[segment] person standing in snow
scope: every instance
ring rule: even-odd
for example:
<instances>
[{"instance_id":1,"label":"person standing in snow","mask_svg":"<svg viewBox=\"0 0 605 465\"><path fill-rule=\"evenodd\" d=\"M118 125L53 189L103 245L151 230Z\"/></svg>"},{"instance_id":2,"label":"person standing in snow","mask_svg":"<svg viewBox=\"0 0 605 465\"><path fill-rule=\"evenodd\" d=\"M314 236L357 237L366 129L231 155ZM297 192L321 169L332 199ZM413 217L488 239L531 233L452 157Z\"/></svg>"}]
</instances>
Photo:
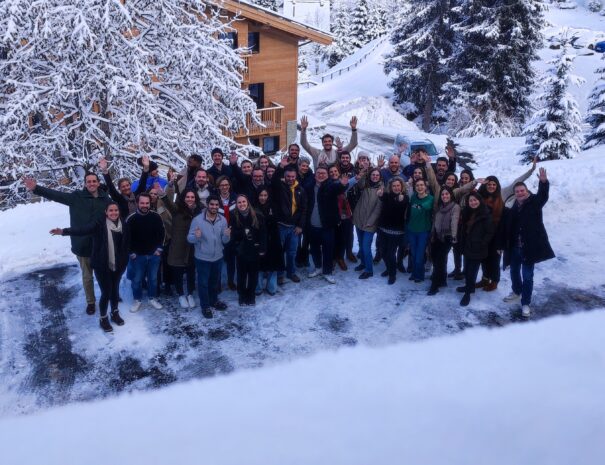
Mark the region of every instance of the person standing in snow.
<instances>
[{"instance_id":1,"label":"person standing in snow","mask_svg":"<svg viewBox=\"0 0 605 465\"><path fill-rule=\"evenodd\" d=\"M159 214L151 209L151 198L149 194L143 193L137 197L137 211L129 216L126 221L128 234L128 239L132 276L131 286L134 300L130 310L132 313L140 311L142 305L143 281L146 277L149 304L156 309L161 309L162 305L156 298L158 290L158 275L164 243L165 231L162 219Z\"/></svg>"},{"instance_id":2,"label":"person standing in snow","mask_svg":"<svg viewBox=\"0 0 605 465\"><path fill-rule=\"evenodd\" d=\"M334 137L329 134L324 134L321 139L322 143L322 149L319 149L310 145L307 138L308 119L305 115L301 119L301 145L309 154L312 158L316 169L321 165L328 166L336 163L338 159L337 149L334 145ZM350 121L351 133L351 138L349 144L341 149L343 151L351 152L357 145L357 117L353 116Z\"/></svg>"},{"instance_id":3,"label":"person standing in snow","mask_svg":"<svg viewBox=\"0 0 605 465\"><path fill-rule=\"evenodd\" d=\"M259 269L259 279L255 294L258 295L262 294L263 290L272 296L276 294L277 290L277 273L285 270L284 254L279 235L279 228L275 210L271 196L271 191L265 187L260 190L258 196L258 210L263 216L265 220L265 226L267 234L267 250L265 255L261 257Z\"/></svg>"},{"instance_id":4,"label":"person standing in snow","mask_svg":"<svg viewBox=\"0 0 605 465\"><path fill-rule=\"evenodd\" d=\"M92 249L90 262L101 291L101 296L99 301L100 319L100 327L106 332L114 331L107 315L108 305L111 304L111 321L119 326L123 326L124 322L120 315L118 306L119 298L119 284L127 264L129 247L126 230L127 226L121 221L119 206L116 202L109 202L105 210L105 217L85 225L66 228L55 228L50 231L51 235L74 236L92 236Z\"/></svg>"},{"instance_id":5,"label":"person standing in snow","mask_svg":"<svg viewBox=\"0 0 605 465\"><path fill-rule=\"evenodd\" d=\"M25 188L34 194L68 206L70 218L70 227L83 227L96 220L103 219L106 207L111 200L105 191L99 189L100 184L98 176L93 173L87 172L84 177L85 187L81 190L77 190L70 193L62 192L40 186L38 186L36 180L30 177L24 179ZM92 235L71 236L71 250L77 258L81 271L83 285L87 302L86 313L92 316L95 312L96 300L94 290L93 273L90 262L92 251Z\"/></svg>"},{"instance_id":6,"label":"person standing in snow","mask_svg":"<svg viewBox=\"0 0 605 465\"><path fill-rule=\"evenodd\" d=\"M447 275L455 280L461 280L465 278L462 269L462 253L460 240L452 244L454 263L454 270ZM474 176L471 170L465 168L460 174L460 179L457 187L462 188L474 180ZM467 193L458 198L457 202L462 210L465 206L468 193Z\"/></svg>"},{"instance_id":7,"label":"person standing in snow","mask_svg":"<svg viewBox=\"0 0 605 465\"><path fill-rule=\"evenodd\" d=\"M412 267L411 275L409 279L413 280L417 283L424 281L425 275L425 268L426 248L432 227L433 205L433 196L428 193L428 188L427 183L424 178L419 178L414 181L413 186L414 191L411 197L409 221L407 227L408 240L411 258L410 260Z\"/></svg>"},{"instance_id":8,"label":"person standing in snow","mask_svg":"<svg viewBox=\"0 0 605 465\"><path fill-rule=\"evenodd\" d=\"M549 183L545 168L540 168L538 176L539 185L537 194L531 193L523 182L517 182L514 186L515 202L505 216L504 238L505 242L504 267L510 266L510 272L512 284L512 293L503 300L510 303L521 301L523 317L529 317L531 313L530 307L533 285L534 268L535 264L556 257L550 245L544 224L542 211L549 198Z\"/></svg>"}]
</instances>

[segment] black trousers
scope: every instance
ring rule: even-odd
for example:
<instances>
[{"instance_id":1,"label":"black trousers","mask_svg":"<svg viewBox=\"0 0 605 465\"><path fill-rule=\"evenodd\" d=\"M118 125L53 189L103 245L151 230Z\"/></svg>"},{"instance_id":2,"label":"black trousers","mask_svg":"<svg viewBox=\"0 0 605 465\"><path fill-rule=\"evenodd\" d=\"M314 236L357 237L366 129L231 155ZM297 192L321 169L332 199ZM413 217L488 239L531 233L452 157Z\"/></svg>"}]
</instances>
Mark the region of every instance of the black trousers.
<instances>
[{"instance_id":1,"label":"black trousers","mask_svg":"<svg viewBox=\"0 0 605 465\"><path fill-rule=\"evenodd\" d=\"M101 296L99 302L100 316L103 317L107 315L108 305L110 302L112 311L118 309L119 293L119 288L120 282L123 272L112 271L108 269L104 270L95 270L93 270L101 291Z\"/></svg>"},{"instance_id":2,"label":"black trousers","mask_svg":"<svg viewBox=\"0 0 605 465\"><path fill-rule=\"evenodd\" d=\"M385 263L389 278L396 276L397 268L397 263L399 263L400 258L400 254L403 254L404 234L391 234L381 231L381 238L380 245L381 249L380 253ZM403 260L403 256L401 256L401 261Z\"/></svg>"},{"instance_id":3,"label":"black trousers","mask_svg":"<svg viewBox=\"0 0 605 465\"><path fill-rule=\"evenodd\" d=\"M192 263L185 267L176 266L172 267L173 280L178 297L184 295L183 279L186 274L187 280L187 294L192 295L195 289L195 265L192 261Z\"/></svg>"},{"instance_id":4,"label":"black trousers","mask_svg":"<svg viewBox=\"0 0 605 465\"><path fill-rule=\"evenodd\" d=\"M453 252L455 271L457 271L461 272L462 270L462 246L460 242L456 242L458 243L453 244Z\"/></svg>"},{"instance_id":5,"label":"black trousers","mask_svg":"<svg viewBox=\"0 0 605 465\"><path fill-rule=\"evenodd\" d=\"M333 270L334 244L335 238L335 228L318 228L310 225L309 230L309 239L314 266L319 269L321 266L323 274L331 274Z\"/></svg>"},{"instance_id":6,"label":"black trousers","mask_svg":"<svg viewBox=\"0 0 605 465\"><path fill-rule=\"evenodd\" d=\"M496 247L493 241L489 244L488 252L488 256L482 261L481 265L483 277L491 280L492 282L499 283L500 279L500 260L501 256L498 252Z\"/></svg>"},{"instance_id":7,"label":"black trousers","mask_svg":"<svg viewBox=\"0 0 605 465\"><path fill-rule=\"evenodd\" d=\"M335 234L334 259L345 259L345 253L352 253L353 237L353 224L351 219L342 219L335 229Z\"/></svg>"},{"instance_id":8,"label":"black trousers","mask_svg":"<svg viewBox=\"0 0 605 465\"><path fill-rule=\"evenodd\" d=\"M299 237L299 242L296 254L295 261L296 265L308 266L310 251L309 231L308 227L305 227L302 234Z\"/></svg>"},{"instance_id":9,"label":"black trousers","mask_svg":"<svg viewBox=\"0 0 605 465\"><path fill-rule=\"evenodd\" d=\"M259 260L246 260L238 256L236 260L237 274L237 289L239 301L243 303L255 303L255 291L258 283L259 265Z\"/></svg>"},{"instance_id":10,"label":"black trousers","mask_svg":"<svg viewBox=\"0 0 605 465\"><path fill-rule=\"evenodd\" d=\"M451 240L451 236L446 236L443 242L437 237L435 237L431 244L431 252L433 263L432 286L442 287L447 285L447 261L449 252L452 246Z\"/></svg>"},{"instance_id":11,"label":"black trousers","mask_svg":"<svg viewBox=\"0 0 605 465\"><path fill-rule=\"evenodd\" d=\"M477 278L478 272L481 264L481 260L475 259L469 259L466 257L464 257L464 269L466 293L475 293L475 285Z\"/></svg>"}]
</instances>

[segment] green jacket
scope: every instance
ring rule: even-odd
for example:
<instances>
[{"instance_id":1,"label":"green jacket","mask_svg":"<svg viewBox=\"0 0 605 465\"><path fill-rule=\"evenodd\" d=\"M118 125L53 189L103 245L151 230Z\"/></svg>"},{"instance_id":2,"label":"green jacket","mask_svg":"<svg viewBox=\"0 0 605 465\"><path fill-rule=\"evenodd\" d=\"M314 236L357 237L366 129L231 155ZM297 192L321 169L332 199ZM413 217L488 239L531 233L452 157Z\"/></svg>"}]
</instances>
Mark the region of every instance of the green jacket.
<instances>
[{"instance_id":1,"label":"green jacket","mask_svg":"<svg viewBox=\"0 0 605 465\"><path fill-rule=\"evenodd\" d=\"M411 198L409 211L410 215L408 226L408 230L412 232L430 232L432 228L433 195L428 195L422 199L418 198L416 193L414 193Z\"/></svg>"},{"instance_id":2,"label":"green jacket","mask_svg":"<svg viewBox=\"0 0 605 465\"><path fill-rule=\"evenodd\" d=\"M98 198L91 195L88 190L84 189L71 192L61 192L40 186L36 186L32 193L50 200L69 206L70 222L70 227L81 227L104 217L106 206L111 200L105 191L98 189ZM82 257L90 257L92 252L92 236L71 236L71 251L76 255Z\"/></svg>"}]
</instances>

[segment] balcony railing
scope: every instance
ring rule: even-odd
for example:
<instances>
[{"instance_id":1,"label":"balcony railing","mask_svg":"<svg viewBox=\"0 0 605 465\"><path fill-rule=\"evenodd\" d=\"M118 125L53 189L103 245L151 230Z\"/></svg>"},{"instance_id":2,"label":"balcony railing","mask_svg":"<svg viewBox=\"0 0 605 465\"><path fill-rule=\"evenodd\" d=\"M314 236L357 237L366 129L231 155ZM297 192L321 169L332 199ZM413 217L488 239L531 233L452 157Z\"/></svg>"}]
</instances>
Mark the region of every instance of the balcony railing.
<instances>
[{"instance_id":1,"label":"balcony railing","mask_svg":"<svg viewBox=\"0 0 605 465\"><path fill-rule=\"evenodd\" d=\"M240 70L242 75L243 81L244 84L248 84L250 81L250 68L249 63L251 54L242 54L240 56L244 62L244 67Z\"/></svg>"},{"instance_id":2,"label":"balcony railing","mask_svg":"<svg viewBox=\"0 0 605 465\"><path fill-rule=\"evenodd\" d=\"M282 118L284 107L277 103L271 102L272 107L257 109L256 115L260 123L253 122L251 115L247 115L246 120L246 125L248 132L242 128L232 137L258 136L273 133L281 132L283 125Z\"/></svg>"}]
</instances>

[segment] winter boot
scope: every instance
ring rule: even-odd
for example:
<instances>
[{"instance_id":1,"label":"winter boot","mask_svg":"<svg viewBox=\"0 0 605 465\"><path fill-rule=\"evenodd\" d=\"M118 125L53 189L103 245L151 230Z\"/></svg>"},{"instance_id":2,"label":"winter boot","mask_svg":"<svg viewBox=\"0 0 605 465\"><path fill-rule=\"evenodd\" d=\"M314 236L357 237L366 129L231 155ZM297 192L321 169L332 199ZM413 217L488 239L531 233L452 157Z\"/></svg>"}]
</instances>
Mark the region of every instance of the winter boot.
<instances>
[{"instance_id":1,"label":"winter boot","mask_svg":"<svg viewBox=\"0 0 605 465\"><path fill-rule=\"evenodd\" d=\"M470 293L465 293L462 298L460 302L460 306L468 306L470 302Z\"/></svg>"},{"instance_id":2,"label":"winter boot","mask_svg":"<svg viewBox=\"0 0 605 465\"><path fill-rule=\"evenodd\" d=\"M124 321L121 317L119 313L118 309L116 309L111 311L111 321L119 326L123 326L125 322Z\"/></svg>"},{"instance_id":3,"label":"winter boot","mask_svg":"<svg viewBox=\"0 0 605 465\"><path fill-rule=\"evenodd\" d=\"M106 332L112 332L113 330L112 326L111 325L107 316L105 316L100 318L100 327Z\"/></svg>"},{"instance_id":4,"label":"winter boot","mask_svg":"<svg viewBox=\"0 0 605 465\"><path fill-rule=\"evenodd\" d=\"M93 304L87 304L86 310L86 314L90 315L94 315L96 310L96 306L95 303L91 303Z\"/></svg>"},{"instance_id":5,"label":"winter boot","mask_svg":"<svg viewBox=\"0 0 605 465\"><path fill-rule=\"evenodd\" d=\"M482 279L474 285L476 289L483 288L490 283L490 280L488 278L484 277L482 277Z\"/></svg>"}]
</instances>

